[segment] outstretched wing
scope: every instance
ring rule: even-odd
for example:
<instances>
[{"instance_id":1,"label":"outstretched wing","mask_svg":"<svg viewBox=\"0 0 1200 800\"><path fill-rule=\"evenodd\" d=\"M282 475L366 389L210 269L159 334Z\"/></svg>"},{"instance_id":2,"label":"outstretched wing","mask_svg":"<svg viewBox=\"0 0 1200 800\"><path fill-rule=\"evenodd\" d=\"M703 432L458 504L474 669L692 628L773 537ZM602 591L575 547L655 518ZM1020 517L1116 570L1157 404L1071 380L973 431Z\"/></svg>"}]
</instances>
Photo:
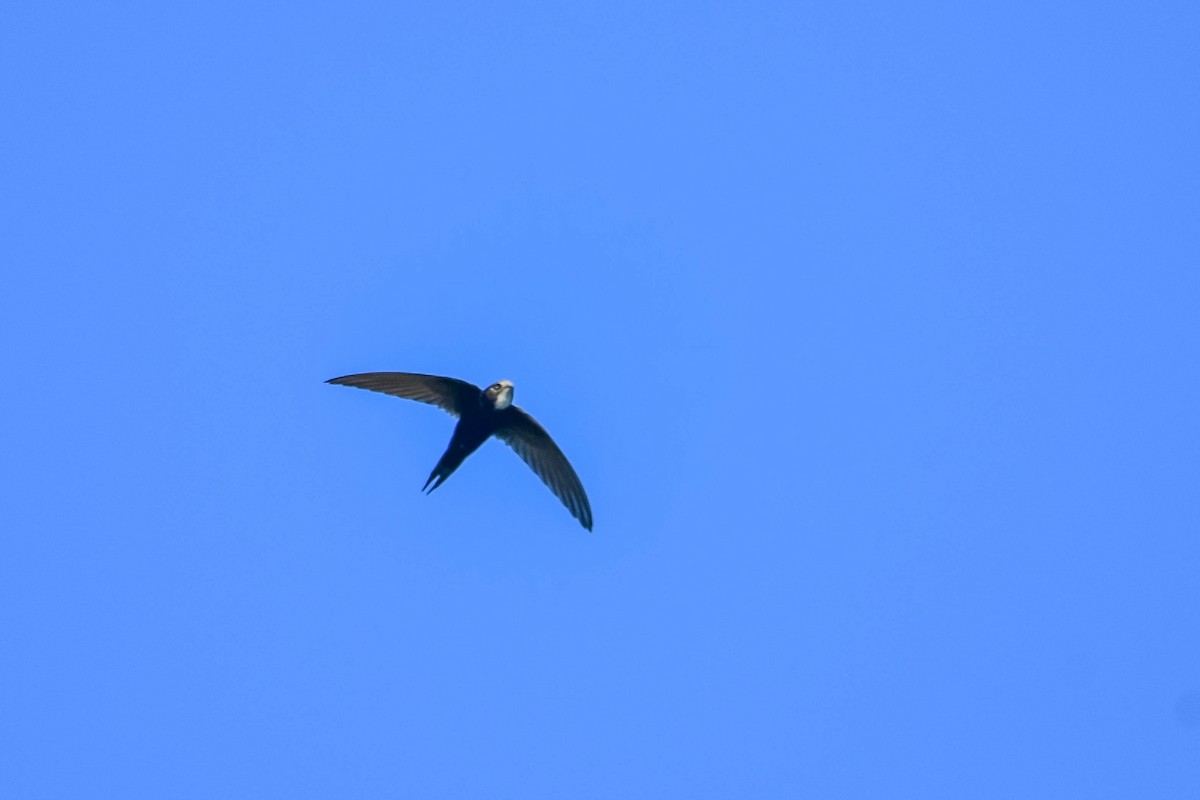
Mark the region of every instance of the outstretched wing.
<instances>
[{"instance_id":1,"label":"outstretched wing","mask_svg":"<svg viewBox=\"0 0 1200 800\"><path fill-rule=\"evenodd\" d=\"M587 530L592 530L593 521L591 509L584 489L574 470L564 455L545 430L529 415L517 406L511 406L502 413L502 419L494 435L510 446L533 470L554 493Z\"/></svg>"},{"instance_id":2,"label":"outstretched wing","mask_svg":"<svg viewBox=\"0 0 1200 800\"><path fill-rule=\"evenodd\" d=\"M454 416L461 416L461 410L470 404L478 402L478 398L482 393L479 388L467 382L451 378L414 373L394 372L376 372L350 375L332 379L328 383L365 389L438 406Z\"/></svg>"}]
</instances>

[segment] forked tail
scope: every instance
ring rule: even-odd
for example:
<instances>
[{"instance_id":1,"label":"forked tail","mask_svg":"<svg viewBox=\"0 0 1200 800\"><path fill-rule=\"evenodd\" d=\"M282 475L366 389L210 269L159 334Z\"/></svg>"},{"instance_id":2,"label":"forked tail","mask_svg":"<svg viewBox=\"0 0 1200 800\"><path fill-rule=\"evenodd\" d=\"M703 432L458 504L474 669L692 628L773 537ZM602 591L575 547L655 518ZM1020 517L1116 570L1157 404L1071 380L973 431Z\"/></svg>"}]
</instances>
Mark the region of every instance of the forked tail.
<instances>
[{"instance_id":1,"label":"forked tail","mask_svg":"<svg viewBox=\"0 0 1200 800\"><path fill-rule=\"evenodd\" d=\"M430 493L443 483L462 463L470 451L465 452L460 448L451 446L438 461L422 489L426 494Z\"/></svg>"}]
</instances>

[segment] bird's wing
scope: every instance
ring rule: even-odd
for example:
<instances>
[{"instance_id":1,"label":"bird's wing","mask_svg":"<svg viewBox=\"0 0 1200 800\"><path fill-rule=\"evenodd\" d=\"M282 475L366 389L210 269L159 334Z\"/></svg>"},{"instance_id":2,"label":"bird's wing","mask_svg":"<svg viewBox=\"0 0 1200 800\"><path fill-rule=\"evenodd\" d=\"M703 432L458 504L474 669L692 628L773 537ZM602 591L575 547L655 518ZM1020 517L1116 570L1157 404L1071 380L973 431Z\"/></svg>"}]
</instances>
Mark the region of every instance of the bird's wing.
<instances>
[{"instance_id":1,"label":"bird's wing","mask_svg":"<svg viewBox=\"0 0 1200 800\"><path fill-rule=\"evenodd\" d=\"M475 401L482 392L478 387L458 379L414 373L394 372L376 372L350 375L331 379L326 383L356 387L435 405L455 416L461 416L462 410L468 403Z\"/></svg>"},{"instance_id":2,"label":"bird's wing","mask_svg":"<svg viewBox=\"0 0 1200 800\"><path fill-rule=\"evenodd\" d=\"M565 456L548 434L533 418L517 406L511 406L502 413L503 418L494 435L509 445L533 470L563 503L584 528L590 531L593 523L592 512L584 489L577 475Z\"/></svg>"}]
</instances>

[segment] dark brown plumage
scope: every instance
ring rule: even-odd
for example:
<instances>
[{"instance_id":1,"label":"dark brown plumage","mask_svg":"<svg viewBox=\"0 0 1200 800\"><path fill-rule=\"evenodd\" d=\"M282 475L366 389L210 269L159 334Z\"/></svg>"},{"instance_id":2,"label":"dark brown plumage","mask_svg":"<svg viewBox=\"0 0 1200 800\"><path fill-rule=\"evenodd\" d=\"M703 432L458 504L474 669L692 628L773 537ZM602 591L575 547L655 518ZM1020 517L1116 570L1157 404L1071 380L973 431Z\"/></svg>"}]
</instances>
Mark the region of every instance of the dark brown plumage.
<instances>
[{"instance_id":1,"label":"dark brown plumage","mask_svg":"<svg viewBox=\"0 0 1200 800\"><path fill-rule=\"evenodd\" d=\"M512 404L513 386L509 381L500 381L483 390L467 382L451 378L413 373L379 372L350 375L332 379L328 383L366 389L437 406L460 419L447 449L433 469L423 489L431 492L439 486L461 465L464 460L491 436L495 436L510 446L533 470L588 531L592 530L593 520L588 499L579 478L562 452L543 428L526 412Z\"/></svg>"}]
</instances>

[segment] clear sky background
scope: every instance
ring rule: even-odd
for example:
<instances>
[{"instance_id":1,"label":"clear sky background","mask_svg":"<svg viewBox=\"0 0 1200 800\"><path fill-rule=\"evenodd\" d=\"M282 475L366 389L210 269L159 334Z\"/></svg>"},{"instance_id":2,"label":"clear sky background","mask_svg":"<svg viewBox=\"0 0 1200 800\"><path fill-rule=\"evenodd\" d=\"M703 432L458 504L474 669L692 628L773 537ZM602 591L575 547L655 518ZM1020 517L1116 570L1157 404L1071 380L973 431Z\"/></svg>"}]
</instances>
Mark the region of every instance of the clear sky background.
<instances>
[{"instance_id":1,"label":"clear sky background","mask_svg":"<svg viewBox=\"0 0 1200 800\"><path fill-rule=\"evenodd\" d=\"M0 796L7 798L1197 798L1200 780L1200 4L1018 3L4 3L0 9L0 345L6 382L0 428ZM418 491L449 438L454 420L431 407L322 383L335 375L376 370L432 371L484 384L504 377L575 463L596 513L588 535L507 447L491 441L431 497Z\"/></svg>"}]
</instances>

